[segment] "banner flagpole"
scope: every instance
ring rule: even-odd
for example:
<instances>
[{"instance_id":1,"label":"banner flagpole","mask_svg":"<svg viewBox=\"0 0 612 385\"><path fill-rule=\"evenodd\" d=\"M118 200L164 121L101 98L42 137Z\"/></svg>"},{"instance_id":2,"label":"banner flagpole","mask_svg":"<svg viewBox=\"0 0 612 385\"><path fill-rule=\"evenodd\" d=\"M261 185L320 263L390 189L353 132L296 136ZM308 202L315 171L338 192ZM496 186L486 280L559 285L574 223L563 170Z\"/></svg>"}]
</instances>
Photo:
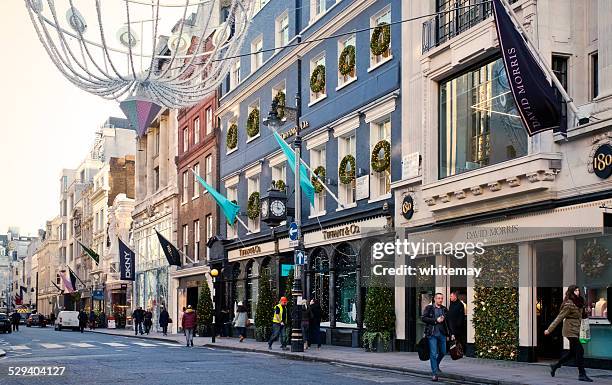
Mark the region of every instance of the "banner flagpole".
<instances>
[{"instance_id":1,"label":"banner flagpole","mask_svg":"<svg viewBox=\"0 0 612 385\"><path fill-rule=\"evenodd\" d=\"M559 91L563 98L574 114L574 120L578 120L578 110L572 99L568 94L561 83L556 76L546 60L541 55L532 39L519 21L518 17L511 7L507 4L507 0L501 0L504 7L510 16L517 29L525 39L530 50L539 60L540 66L550 77L553 83Z\"/></svg>"}]
</instances>

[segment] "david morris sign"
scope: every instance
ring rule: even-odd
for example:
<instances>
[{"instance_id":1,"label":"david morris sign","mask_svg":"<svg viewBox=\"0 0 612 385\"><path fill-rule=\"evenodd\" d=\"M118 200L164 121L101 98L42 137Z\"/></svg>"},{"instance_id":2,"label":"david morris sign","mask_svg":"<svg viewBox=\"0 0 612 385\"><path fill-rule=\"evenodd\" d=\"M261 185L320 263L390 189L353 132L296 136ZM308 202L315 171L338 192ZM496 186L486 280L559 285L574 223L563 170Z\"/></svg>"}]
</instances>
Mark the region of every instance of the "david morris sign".
<instances>
[{"instance_id":1,"label":"david morris sign","mask_svg":"<svg viewBox=\"0 0 612 385\"><path fill-rule=\"evenodd\" d=\"M609 178L612 174L612 146L607 143L602 145L596 149L592 159L593 172L601 179L605 179Z\"/></svg>"}]
</instances>

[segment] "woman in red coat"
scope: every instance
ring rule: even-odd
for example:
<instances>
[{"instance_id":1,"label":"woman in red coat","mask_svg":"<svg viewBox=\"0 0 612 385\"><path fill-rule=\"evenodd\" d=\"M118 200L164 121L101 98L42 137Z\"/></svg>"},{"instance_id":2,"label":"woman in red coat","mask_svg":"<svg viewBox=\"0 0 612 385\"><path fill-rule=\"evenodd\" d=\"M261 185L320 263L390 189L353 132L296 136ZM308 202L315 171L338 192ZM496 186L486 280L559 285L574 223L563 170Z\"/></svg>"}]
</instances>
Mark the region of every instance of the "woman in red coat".
<instances>
[{"instance_id":1,"label":"woman in red coat","mask_svg":"<svg viewBox=\"0 0 612 385\"><path fill-rule=\"evenodd\" d=\"M197 323L197 319L195 311L192 309L191 305L188 305L186 310L183 315L182 320L182 326L185 332L186 338L187 347L192 346L193 348L193 336L195 327Z\"/></svg>"}]
</instances>

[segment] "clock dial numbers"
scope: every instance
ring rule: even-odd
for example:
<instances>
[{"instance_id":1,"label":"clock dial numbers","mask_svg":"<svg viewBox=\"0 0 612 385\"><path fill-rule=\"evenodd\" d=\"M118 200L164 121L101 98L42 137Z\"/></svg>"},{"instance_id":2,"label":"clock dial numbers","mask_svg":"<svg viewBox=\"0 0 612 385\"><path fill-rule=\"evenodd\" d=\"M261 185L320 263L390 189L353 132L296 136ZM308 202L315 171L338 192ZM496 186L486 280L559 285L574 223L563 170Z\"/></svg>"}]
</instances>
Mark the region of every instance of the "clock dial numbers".
<instances>
[{"instance_id":1,"label":"clock dial numbers","mask_svg":"<svg viewBox=\"0 0 612 385\"><path fill-rule=\"evenodd\" d=\"M278 200L276 200L271 203L271 208L272 214L278 217L279 217L285 214L286 209L284 203Z\"/></svg>"}]
</instances>

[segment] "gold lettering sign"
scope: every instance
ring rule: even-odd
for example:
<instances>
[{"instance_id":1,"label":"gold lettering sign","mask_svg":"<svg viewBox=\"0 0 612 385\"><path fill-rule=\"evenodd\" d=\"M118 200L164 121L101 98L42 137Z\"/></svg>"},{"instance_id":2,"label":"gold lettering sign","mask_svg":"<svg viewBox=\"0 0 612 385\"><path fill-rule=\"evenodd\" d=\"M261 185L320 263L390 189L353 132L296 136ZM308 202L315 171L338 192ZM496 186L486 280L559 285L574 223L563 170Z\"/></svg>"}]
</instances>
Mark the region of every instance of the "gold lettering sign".
<instances>
[{"instance_id":1,"label":"gold lettering sign","mask_svg":"<svg viewBox=\"0 0 612 385\"><path fill-rule=\"evenodd\" d=\"M261 247L257 245L251 247L240 249L240 256L243 257L257 254L261 253Z\"/></svg>"},{"instance_id":2,"label":"gold lettering sign","mask_svg":"<svg viewBox=\"0 0 612 385\"><path fill-rule=\"evenodd\" d=\"M345 237L356 234L360 234L360 227L356 225L347 225L347 226L339 229L331 230L323 230L322 232L325 240L338 238Z\"/></svg>"},{"instance_id":3,"label":"gold lettering sign","mask_svg":"<svg viewBox=\"0 0 612 385\"><path fill-rule=\"evenodd\" d=\"M612 174L612 146L607 143L602 145L597 149L593 155L592 161L593 171L599 178L604 179L609 178Z\"/></svg>"}]
</instances>

